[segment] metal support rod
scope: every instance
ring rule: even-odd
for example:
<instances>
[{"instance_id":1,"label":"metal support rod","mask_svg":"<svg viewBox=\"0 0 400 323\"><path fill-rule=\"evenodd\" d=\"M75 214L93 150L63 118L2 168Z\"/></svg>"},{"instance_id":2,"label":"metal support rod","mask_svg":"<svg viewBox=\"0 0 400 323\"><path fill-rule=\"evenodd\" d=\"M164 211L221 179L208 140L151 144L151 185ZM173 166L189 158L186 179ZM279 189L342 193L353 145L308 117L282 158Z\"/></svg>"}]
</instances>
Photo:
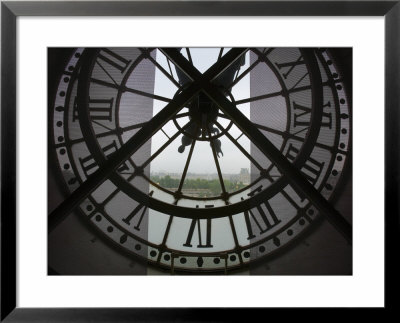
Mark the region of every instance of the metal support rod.
<instances>
[{"instance_id":1,"label":"metal support rod","mask_svg":"<svg viewBox=\"0 0 400 323\"><path fill-rule=\"evenodd\" d=\"M246 116L242 114L233 103L229 101L221 91L214 84L204 82L202 85L202 91L208 95L213 102L219 106L221 110L233 120L236 124L249 138L278 168L292 183L295 187L302 191L309 200L320 212L346 239L350 244L352 240L352 227L340 213L330 204L302 174L300 170L293 165L280 152L254 125ZM201 73L195 67L188 63L186 59L181 55L173 51L165 52L173 62L186 74L195 81L202 78Z\"/></svg>"}]
</instances>

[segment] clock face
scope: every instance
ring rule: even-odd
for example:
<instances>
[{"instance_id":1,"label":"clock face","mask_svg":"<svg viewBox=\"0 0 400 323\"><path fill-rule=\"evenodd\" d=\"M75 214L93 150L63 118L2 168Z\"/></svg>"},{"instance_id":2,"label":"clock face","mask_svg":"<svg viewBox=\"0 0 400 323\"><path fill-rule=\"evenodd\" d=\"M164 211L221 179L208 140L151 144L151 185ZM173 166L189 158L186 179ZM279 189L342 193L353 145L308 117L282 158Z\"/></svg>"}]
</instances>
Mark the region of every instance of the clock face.
<instances>
[{"instance_id":1,"label":"clock face","mask_svg":"<svg viewBox=\"0 0 400 323\"><path fill-rule=\"evenodd\" d=\"M82 197L79 209L82 217L101 235L129 255L142 257L152 264L178 271L225 271L238 268L285 250L291 242L300 241L304 233L323 215L281 165L253 140L253 133L260 133L292 167L300 170L301 180L310 183L324 199L331 200L338 193L350 152L351 115L348 96L342 76L329 50L290 48L251 48L229 61L229 48L187 48L167 49L145 48L113 48L91 49L77 48L73 53L60 80L51 114L51 146L54 153L54 161L59 169L59 182L71 193L79 190L82 184L106 168L109 160L118 153L125 154L118 167L107 172L104 180L98 182L94 190ZM185 68L173 59L176 54L203 76L223 63L227 64L212 80L212 87L250 123L246 126L230 114L228 109L201 87L184 97L197 83ZM168 110L172 112L164 117L162 113Z\"/></svg>"}]
</instances>

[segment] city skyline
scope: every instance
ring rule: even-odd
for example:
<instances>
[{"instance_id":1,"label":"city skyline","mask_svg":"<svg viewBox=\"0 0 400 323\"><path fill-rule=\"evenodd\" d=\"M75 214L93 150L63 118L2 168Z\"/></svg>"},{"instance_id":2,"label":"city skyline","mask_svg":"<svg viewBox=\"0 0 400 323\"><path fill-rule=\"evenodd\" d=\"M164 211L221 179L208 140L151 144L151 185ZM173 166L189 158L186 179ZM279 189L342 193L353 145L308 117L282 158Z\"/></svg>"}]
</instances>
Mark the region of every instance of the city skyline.
<instances>
[{"instance_id":1,"label":"city skyline","mask_svg":"<svg viewBox=\"0 0 400 323\"><path fill-rule=\"evenodd\" d=\"M233 173L221 173L222 177L225 179L239 181L246 185L250 183L250 170L247 168L241 168L239 172ZM185 179L199 179L212 180L220 178L217 172L213 173L198 173L188 172L185 177ZM169 176L174 179L180 179L182 176L182 172L178 172L156 171L151 171L149 176L153 176L164 177Z\"/></svg>"}]
</instances>

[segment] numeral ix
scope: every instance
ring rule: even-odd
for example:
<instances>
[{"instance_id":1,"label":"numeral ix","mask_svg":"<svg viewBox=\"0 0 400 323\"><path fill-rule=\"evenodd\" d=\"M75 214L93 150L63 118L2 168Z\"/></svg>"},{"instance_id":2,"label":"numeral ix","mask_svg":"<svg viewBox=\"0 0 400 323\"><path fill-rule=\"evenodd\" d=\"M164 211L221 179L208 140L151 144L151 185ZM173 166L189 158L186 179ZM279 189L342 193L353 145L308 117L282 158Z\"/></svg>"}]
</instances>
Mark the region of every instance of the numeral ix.
<instances>
[{"instance_id":1,"label":"numeral ix","mask_svg":"<svg viewBox=\"0 0 400 323\"><path fill-rule=\"evenodd\" d=\"M106 120L112 122L112 110L114 98L106 99L93 99L89 97L88 105L88 109L91 120L96 121L102 121ZM77 98L75 97L73 109L73 113L72 120L74 123L79 117L79 111L77 102Z\"/></svg>"}]
</instances>

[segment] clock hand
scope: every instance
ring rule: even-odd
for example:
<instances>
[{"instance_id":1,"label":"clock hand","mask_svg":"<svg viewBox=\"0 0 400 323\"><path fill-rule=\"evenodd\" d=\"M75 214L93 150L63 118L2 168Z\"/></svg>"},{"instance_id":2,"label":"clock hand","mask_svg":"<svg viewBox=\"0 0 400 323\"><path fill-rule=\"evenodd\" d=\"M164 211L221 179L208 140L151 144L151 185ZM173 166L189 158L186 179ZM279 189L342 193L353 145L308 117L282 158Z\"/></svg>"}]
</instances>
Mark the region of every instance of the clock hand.
<instances>
[{"instance_id":1,"label":"clock hand","mask_svg":"<svg viewBox=\"0 0 400 323\"><path fill-rule=\"evenodd\" d=\"M213 142L214 147L216 151L217 156L218 158L222 157L223 155L223 153L221 149L221 141L218 139L214 139L216 140L212 140ZM221 156L220 155L221 153Z\"/></svg>"},{"instance_id":2,"label":"clock hand","mask_svg":"<svg viewBox=\"0 0 400 323\"><path fill-rule=\"evenodd\" d=\"M192 144L193 139L192 139L184 134L183 134L181 139L182 145L178 147L178 151L179 153L183 153L185 149L185 146L188 146ZM193 137L197 136L198 134L196 136L196 132L198 133L198 127L196 123L193 123L188 127L187 132Z\"/></svg>"}]
</instances>

